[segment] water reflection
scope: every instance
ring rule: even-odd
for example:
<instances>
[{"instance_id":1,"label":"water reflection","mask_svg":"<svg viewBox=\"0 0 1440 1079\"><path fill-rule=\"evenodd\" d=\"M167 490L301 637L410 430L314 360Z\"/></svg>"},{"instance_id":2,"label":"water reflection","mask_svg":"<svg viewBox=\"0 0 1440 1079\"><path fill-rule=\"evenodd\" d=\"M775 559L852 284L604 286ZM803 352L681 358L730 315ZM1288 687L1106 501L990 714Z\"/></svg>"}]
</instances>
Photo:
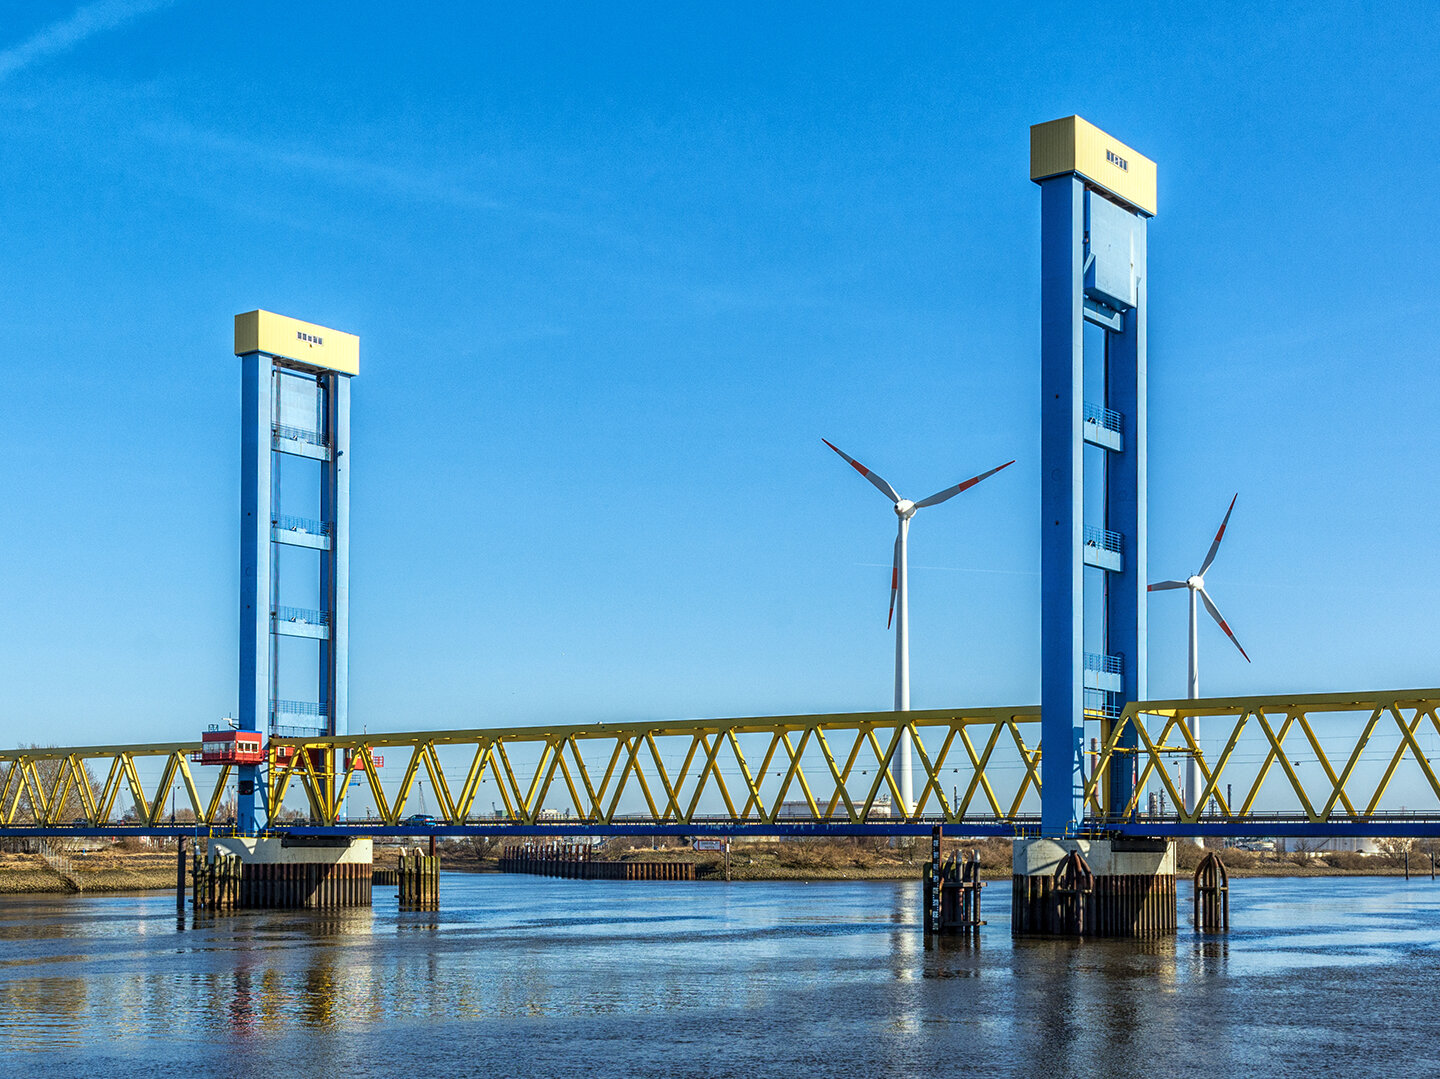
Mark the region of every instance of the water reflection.
<instances>
[{"instance_id":1,"label":"water reflection","mask_svg":"<svg viewBox=\"0 0 1440 1079\"><path fill-rule=\"evenodd\" d=\"M1431 1002L1440 984L1440 890L1380 880L1239 881L1233 891L1232 932L1134 942L1010 940L1007 890L994 888L979 935L924 939L919 885L866 882L678 885L446 874L440 911L397 912L392 894L379 890L374 908L341 912L251 912L188 918L181 931L170 896L0 899L0 1067L10 1054L24 1054L31 1075L66 1074L163 1037L177 1066L208 1075L219 1060L246 1061L236 1075L280 1074L307 1033L335 1033L353 1075L381 1074L414 1060L416 1073L695 1074L694 1063L723 1044L726 1072L737 1074L928 1075L962 1061L978 1074L1141 1074L1136 1061L1203 1059L1241 1075L1263 1069L1272 1057L1294 1061L1314 1024L1343 1030L1370 1070L1411 1070L1416 1058L1395 1056L1379 1039L1392 1015L1405 1014L1415 1038L1437 1033Z\"/></svg>"}]
</instances>

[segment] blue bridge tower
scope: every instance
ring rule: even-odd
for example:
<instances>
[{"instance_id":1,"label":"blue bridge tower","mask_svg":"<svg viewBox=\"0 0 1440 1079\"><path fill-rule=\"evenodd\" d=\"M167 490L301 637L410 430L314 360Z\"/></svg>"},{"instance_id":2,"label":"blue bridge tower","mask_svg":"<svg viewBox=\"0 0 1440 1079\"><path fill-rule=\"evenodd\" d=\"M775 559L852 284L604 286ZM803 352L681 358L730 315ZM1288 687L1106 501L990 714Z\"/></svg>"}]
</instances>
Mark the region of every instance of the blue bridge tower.
<instances>
[{"instance_id":1,"label":"blue bridge tower","mask_svg":"<svg viewBox=\"0 0 1440 1079\"><path fill-rule=\"evenodd\" d=\"M1042 585L1042 835L1069 836L1087 813L1083 802L1085 722L1098 721L1102 740L1127 701L1146 697L1146 419L1147 221L1156 211L1156 164L1075 115L1031 128L1031 179L1041 187ZM1111 769L1103 804L1124 807L1134 786L1133 769L1123 767Z\"/></svg>"},{"instance_id":2,"label":"blue bridge tower","mask_svg":"<svg viewBox=\"0 0 1440 1079\"><path fill-rule=\"evenodd\" d=\"M359 341L357 336L259 310L235 316L235 353L242 361L239 729L286 736L347 734L350 409L350 378L359 372ZM257 831L256 764L244 764L239 771L237 826L246 835Z\"/></svg>"}]
</instances>

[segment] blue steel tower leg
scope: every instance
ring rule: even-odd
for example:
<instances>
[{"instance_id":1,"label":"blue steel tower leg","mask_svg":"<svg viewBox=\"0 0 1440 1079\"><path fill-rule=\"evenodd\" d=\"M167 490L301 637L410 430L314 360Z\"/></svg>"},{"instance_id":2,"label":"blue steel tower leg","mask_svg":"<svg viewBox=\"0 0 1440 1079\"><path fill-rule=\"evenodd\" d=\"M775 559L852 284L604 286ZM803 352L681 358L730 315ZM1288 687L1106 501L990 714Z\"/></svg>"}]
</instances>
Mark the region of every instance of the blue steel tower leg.
<instances>
[{"instance_id":1,"label":"blue steel tower leg","mask_svg":"<svg viewBox=\"0 0 1440 1079\"><path fill-rule=\"evenodd\" d=\"M269 357L256 352L242 356L241 553L239 651L239 728L254 731L266 730L271 692L270 607L271 567L272 364ZM258 768L254 765L240 766L236 826L243 834L254 834L257 824L255 792Z\"/></svg>"},{"instance_id":2,"label":"blue steel tower leg","mask_svg":"<svg viewBox=\"0 0 1440 1079\"><path fill-rule=\"evenodd\" d=\"M331 525L331 545L322 558L321 585L322 608L330 617L330 636L322 645L324 658L321 690L324 703L328 705L329 733L344 736L348 731L348 577L349 550L350 378L339 374L325 375L326 423L331 445L331 458L322 472L321 486L322 518Z\"/></svg>"},{"instance_id":3,"label":"blue steel tower leg","mask_svg":"<svg viewBox=\"0 0 1440 1079\"><path fill-rule=\"evenodd\" d=\"M1041 605L1042 642L1041 799L1042 835L1059 836L1069 833L1081 815L1076 776L1083 738L1083 528L1084 312L1081 293L1085 188L1079 177L1064 175L1041 182L1042 220L1041 295L1042 470Z\"/></svg>"},{"instance_id":4,"label":"blue steel tower leg","mask_svg":"<svg viewBox=\"0 0 1440 1079\"><path fill-rule=\"evenodd\" d=\"M1107 333L1106 406L1124 416L1124 451L1106 453L1106 527L1125 536L1123 568L1109 575L1106 609L1108 651L1123 655L1124 700L1141 701L1148 699L1147 550L1146 277L1146 220L1136 214L1130 226L1135 305L1124 314L1124 331ZM1133 725L1124 730L1119 745L1124 766L1113 769L1109 776L1109 811L1118 816L1129 803L1134 789L1134 763L1139 745L1139 734Z\"/></svg>"}]
</instances>

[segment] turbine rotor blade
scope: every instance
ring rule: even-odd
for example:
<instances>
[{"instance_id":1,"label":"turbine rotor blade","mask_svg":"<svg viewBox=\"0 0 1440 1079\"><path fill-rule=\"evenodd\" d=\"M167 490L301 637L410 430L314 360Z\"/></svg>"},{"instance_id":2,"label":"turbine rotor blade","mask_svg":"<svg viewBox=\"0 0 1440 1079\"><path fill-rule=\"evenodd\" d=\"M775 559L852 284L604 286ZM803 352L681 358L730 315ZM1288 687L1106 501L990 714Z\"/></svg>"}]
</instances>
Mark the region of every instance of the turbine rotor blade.
<instances>
[{"instance_id":1,"label":"turbine rotor blade","mask_svg":"<svg viewBox=\"0 0 1440 1079\"><path fill-rule=\"evenodd\" d=\"M897 537L895 542L892 566L892 585L890 593L890 605L887 617L887 630L891 627L898 589L899 577L900 542Z\"/></svg>"},{"instance_id":2,"label":"turbine rotor blade","mask_svg":"<svg viewBox=\"0 0 1440 1079\"><path fill-rule=\"evenodd\" d=\"M900 502L900 497L889 483L827 440L822 438L823 442L846 461L865 478L895 503Z\"/></svg>"},{"instance_id":3,"label":"turbine rotor blade","mask_svg":"<svg viewBox=\"0 0 1440 1079\"><path fill-rule=\"evenodd\" d=\"M939 504L966 490L1016 462L1012 460L997 467L915 503L917 508L923 508Z\"/></svg>"},{"instance_id":4,"label":"turbine rotor blade","mask_svg":"<svg viewBox=\"0 0 1440 1079\"><path fill-rule=\"evenodd\" d=\"M1184 581L1176 581L1172 580L1155 583L1148 586L1147 591L1151 592L1183 588L1188 587L1188 583Z\"/></svg>"},{"instance_id":5,"label":"turbine rotor blade","mask_svg":"<svg viewBox=\"0 0 1440 1079\"><path fill-rule=\"evenodd\" d=\"M1238 492L1232 499L1231 503L1201 567L1196 575L1202 577L1214 561L1236 501L1238 497Z\"/></svg>"},{"instance_id":6,"label":"turbine rotor blade","mask_svg":"<svg viewBox=\"0 0 1440 1079\"><path fill-rule=\"evenodd\" d=\"M1249 657L1213 602L1202 587L1198 592L1206 609L1222 630L1230 638L1247 662L1251 662Z\"/></svg>"}]
</instances>

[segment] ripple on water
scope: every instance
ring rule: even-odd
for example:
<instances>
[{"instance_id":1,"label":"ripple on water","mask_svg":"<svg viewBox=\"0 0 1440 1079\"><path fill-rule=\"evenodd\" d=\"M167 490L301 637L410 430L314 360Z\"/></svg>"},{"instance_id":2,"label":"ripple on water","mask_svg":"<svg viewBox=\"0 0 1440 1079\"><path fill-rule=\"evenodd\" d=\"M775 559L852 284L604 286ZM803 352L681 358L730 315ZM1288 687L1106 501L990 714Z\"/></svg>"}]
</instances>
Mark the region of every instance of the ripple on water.
<instances>
[{"instance_id":1,"label":"ripple on water","mask_svg":"<svg viewBox=\"0 0 1440 1079\"><path fill-rule=\"evenodd\" d=\"M1006 889L986 891L986 926L978 939L922 943L918 885L883 882L653 884L445 874L440 912L400 914L383 888L372 910L325 915L260 911L176 924L172 897L0 899L0 1073L57 1074L145 1065L146 1074L273 1076L322 1045L328 1067L352 1075L393 1075L398 1061L415 1074L656 1075L932 1075L963 1063L977 1074L1155 1075L1136 1062L1203 1060L1214 1074L1279 1074L1302 1063L1309 1074L1353 1076L1357 1059L1373 1073L1422 1074L1440 985L1440 890L1383 879L1235 881L1230 934L1142 942L1010 940ZM1315 1053L1322 1036L1343 1036L1350 1065L1342 1073ZM1407 1037L1399 1042L1386 1034L1395 1015L1406 1015Z\"/></svg>"}]
</instances>

